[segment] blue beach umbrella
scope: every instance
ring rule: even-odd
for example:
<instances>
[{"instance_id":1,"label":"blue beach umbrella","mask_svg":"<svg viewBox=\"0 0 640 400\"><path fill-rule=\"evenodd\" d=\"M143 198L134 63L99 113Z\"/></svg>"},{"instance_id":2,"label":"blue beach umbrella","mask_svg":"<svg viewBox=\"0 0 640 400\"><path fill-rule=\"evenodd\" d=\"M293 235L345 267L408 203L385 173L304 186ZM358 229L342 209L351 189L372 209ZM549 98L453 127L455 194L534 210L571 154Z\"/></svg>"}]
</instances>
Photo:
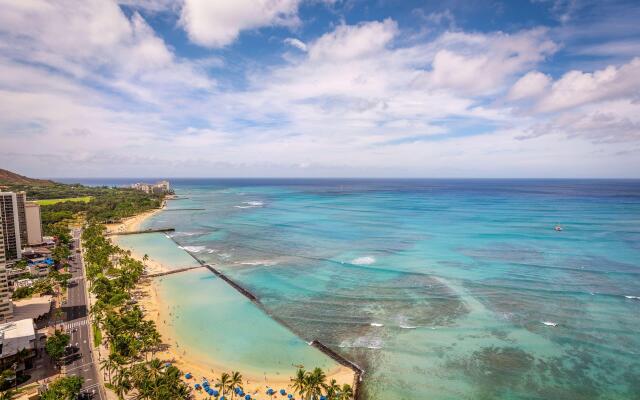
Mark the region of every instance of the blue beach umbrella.
<instances>
[{"instance_id":1,"label":"blue beach umbrella","mask_svg":"<svg viewBox=\"0 0 640 400\"><path fill-rule=\"evenodd\" d=\"M286 395L286 391L284 389L280 389L280 391L279 391L282 396Z\"/></svg>"},{"instance_id":2,"label":"blue beach umbrella","mask_svg":"<svg viewBox=\"0 0 640 400\"><path fill-rule=\"evenodd\" d=\"M292 394L288 394L288 398L291 399L293 398L293 395Z\"/></svg>"},{"instance_id":3,"label":"blue beach umbrella","mask_svg":"<svg viewBox=\"0 0 640 400\"><path fill-rule=\"evenodd\" d=\"M212 388L212 394L214 397L218 397L219 393L217 390L213 390Z\"/></svg>"},{"instance_id":4,"label":"blue beach umbrella","mask_svg":"<svg viewBox=\"0 0 640 400\"><path fill-rule=\"evenodd\" d=\"M248 394L244 397L245 399L246 400L251 400L251 396Z\"/></svg>"},{"instance_id":5,"label":"blue beach umbrella","mask_svg":"<svg viewBox=\"0 0 640 400\"><path fill-rule=\"evenodd\" d=\"M191 379L192 375L191 373L186 373L185 376L186 379Z\"/></svg>"},{"instance_id":6,"label":"blue beach umbrella","mask_svg":"<svg viewBox=\"0 0 640 400\"><path fill-rule=\"evenodd\" d=\"M194 386L195 389L198 390L199 390L201 386L199 385L201 384L196 383Z\"/></svg>"},{"instance_id":7,"label":"blue beach umbrella","mask_svg":"<svg viewBox=\"0 0 640 400\"><path fill-rule=\"evenodd\" d=\"M320 400L327 400L325 396L321 395L320 398Z\"/></svg>"},{"instance_id":8,"label":"blue beach umbrella","mask_svg":"<svg viewBox=\"0 0 640 400\"><path fill-rule=\"evenodd\" d=\"M220 397L220 400L227 400L225 396L221 396L223 397Z\"/></svg>"}]
</instances>

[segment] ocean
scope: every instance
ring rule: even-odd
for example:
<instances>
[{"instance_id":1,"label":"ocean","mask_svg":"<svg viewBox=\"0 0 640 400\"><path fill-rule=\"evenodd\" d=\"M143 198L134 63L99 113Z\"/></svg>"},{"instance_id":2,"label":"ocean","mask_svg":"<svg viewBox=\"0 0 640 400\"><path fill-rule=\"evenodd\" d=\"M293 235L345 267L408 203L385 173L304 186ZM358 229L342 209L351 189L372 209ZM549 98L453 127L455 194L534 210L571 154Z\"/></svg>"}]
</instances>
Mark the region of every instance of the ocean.
<instances>
[{"instance_id":1,"label":"ocean","mask_svg":"<svg viewBox=\"0 0 640 400\"><path fill-rule=\"evenodd\" d=\"M225 334L236 335L225 350L253 355L238 360L238 366L262 371L275 354L291 354L307 367L327 361L308 354L299 344L318 339L365 369L364 399L638 399L640 386L640 180L434 180L266 179L176 179L171 182L180 199L168 201L168 210L147 220L146 227L176 227L172 239L198 258L214 265L257 295L267 310L303 340L277 339L272 327L261 344L260 329L252 329L250 320L256 316L238 306L233 310L248 324ZM178 333L203 353L215 343L214 333L203 334L202 317L210 310L222 308L218 288L206 273L166 277L169 292L185 311ZM158 247L158 236L143 235L131 240L154 242ZM253 341L242 340L244 330L252 331Z\"/></svg>"}]
</instances>

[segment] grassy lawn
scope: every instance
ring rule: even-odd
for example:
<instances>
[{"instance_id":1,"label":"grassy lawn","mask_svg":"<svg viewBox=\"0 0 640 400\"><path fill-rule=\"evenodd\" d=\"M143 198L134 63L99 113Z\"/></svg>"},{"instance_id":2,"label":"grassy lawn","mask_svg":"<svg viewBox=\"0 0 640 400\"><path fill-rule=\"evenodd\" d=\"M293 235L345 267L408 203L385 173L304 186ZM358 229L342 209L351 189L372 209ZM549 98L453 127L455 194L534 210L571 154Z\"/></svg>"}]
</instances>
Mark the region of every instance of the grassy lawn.
<instances>
[{"instance_id":1,"label":"grassy lawn","mask_svg":"<svg viewBox=\"0 0 640 400\"><path fill-rule=\"evenodd\" d=\"M84 196L82 197L64 198L58 199L54 199L36 200L36 202L40 205L50 205L62 202L72 201L73 202L82 202L87 203L92 200L93 196Z\"/></svg>"}]
</instances>

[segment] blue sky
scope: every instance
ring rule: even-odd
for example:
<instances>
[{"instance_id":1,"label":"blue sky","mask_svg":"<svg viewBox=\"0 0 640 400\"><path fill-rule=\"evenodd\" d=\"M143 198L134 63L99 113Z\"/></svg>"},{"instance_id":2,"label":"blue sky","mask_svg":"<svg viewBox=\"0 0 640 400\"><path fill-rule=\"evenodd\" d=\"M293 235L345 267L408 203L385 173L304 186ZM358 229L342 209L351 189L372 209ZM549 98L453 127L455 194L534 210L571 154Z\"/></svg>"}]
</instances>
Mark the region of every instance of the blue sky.
<instances>
[{"instance_id":1,"label":"blue sky","mask_svg":"<svg viewBox=\"0 0 640 400\"><path fill-rule=\"evenodd\" d=\"M640 9L639 2L547 0L509 1L219 0L157 0L87 1L1 0L3 12L0 16L0 166L33 176L60 177L224 176L541 177L640 177Z\"/></svg>"}]
</instances>

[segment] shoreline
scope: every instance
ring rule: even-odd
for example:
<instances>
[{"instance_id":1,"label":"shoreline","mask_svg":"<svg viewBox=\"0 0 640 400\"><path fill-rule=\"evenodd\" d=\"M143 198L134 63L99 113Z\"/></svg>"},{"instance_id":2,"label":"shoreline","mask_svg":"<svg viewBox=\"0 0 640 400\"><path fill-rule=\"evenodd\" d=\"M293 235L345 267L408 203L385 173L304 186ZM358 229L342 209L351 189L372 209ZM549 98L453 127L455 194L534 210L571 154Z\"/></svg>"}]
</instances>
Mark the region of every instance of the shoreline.
<instances>
[{"instance_id":1,"label":"shoreline","mask_svg":"<svg viewBox=\"0 0 640 400\"><path fill-rule=\"evenodd\" d=\"M138 284L139 295L137 299L142 308L146 318L154 322L162 338L165 349L156 353L156 357L165 360L169 360L184 373L190 372L194 378L185 381L192 387L196 383L201 383L202 377L206 377L213 384L222 372L232 372L221 363L217 363L213 358L211 362L204 362L193 357L189 349L181 348L175 337L175 333L171 326L170 306L158 293L159 285L157 280L164 277L157 278L145 278ZM264 394L267 389L271 388L277 391L283 389L290 391L290 379L296 373L293 365L290 375L264 374L260 375L247 373L243 370L238 371L243 375L245 393L253 395ZM108 232L121 232L139 230L140 225L149 218L163 211L166 205L165 200L161 208L149 211L127 218L119 223L106 225ZM334 379L341 385L345 383L353 386L356 375L353 370L343 365L337 363L336 367L331 370L325 371L328 381ZM156 273L168 271L172 269L158 260L154 260L149 256L148 260L144 261L147 273ZM125 249L130 251L132 257L142 262L143 255L134 248L121 246ZM194 390L193 394L198 398L209 399L208 395L202 390L198 391ZM117 239L112 238L113 244L118 244Z\"/></svg>"}]
</instances>

